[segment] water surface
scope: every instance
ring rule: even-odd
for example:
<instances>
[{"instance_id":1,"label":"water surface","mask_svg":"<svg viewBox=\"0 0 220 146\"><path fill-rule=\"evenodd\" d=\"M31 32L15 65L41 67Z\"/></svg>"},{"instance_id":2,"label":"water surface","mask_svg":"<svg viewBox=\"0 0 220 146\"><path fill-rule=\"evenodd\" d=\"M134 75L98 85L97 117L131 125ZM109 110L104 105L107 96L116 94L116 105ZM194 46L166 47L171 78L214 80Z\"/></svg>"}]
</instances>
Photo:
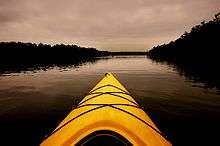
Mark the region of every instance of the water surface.
<instances>
[{"instance_id":1,"label":"water surface","mask_svg":"<svg viewBox=\"0 0 220 146\"><path fill-rule=\"evenodd\" d=\"M53 67L46 69L15 73L1 74L0 79L0 117L1 145L38 145L45 135L51 132L57 125L71 110L96 84L103 76L107 72L111 72L115 73L117 77L133 95L135 99L145 110L163 133L166 134L174 145L213 145L218 142L220 127L220 96L216 88L211 89L203 88L203 83L195 82L182 76L171 66L164 64L157 63L143 56L135 57L116 57L108 59L101 59L92 63L86 63L77 67L71 66L65 68L57 67Z\"/></svg>"}]
</instances>

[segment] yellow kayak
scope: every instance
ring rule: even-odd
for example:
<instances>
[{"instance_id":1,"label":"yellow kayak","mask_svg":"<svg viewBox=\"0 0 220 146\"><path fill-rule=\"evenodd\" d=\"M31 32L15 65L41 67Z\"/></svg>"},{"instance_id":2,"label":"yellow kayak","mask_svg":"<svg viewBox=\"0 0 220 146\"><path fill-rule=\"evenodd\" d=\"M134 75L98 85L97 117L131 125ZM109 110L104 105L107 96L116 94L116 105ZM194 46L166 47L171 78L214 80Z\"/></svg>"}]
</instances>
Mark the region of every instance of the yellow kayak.
<instances>
[{"instance_id":1,"label":"yellow kayak","mask_svg":"<svg viewBox=\"0 0 220 146\"><path fill-rule=\"evenodd\" d=\"M115 77L112 73L106 73L104 77L88 94L78 105L75 109L72 110L69 114L58 126L41 144L41 146L70 146L77 145L75 146L105 145L126 145L149 146L171 146L171 144L160 131L145 112L143 111L125 88Z\"/></svg>"}]
</instances>

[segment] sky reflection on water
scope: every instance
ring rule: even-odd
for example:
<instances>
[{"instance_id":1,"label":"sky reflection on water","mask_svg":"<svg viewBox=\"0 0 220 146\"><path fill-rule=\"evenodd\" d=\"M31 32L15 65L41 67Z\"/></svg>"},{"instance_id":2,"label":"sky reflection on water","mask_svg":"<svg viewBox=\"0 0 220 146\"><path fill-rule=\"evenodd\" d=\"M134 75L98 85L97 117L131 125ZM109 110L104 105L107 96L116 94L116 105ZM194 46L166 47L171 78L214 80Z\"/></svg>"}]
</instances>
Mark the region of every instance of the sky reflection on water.
<instances>
[{"instance_id":1,"label":"sky reflection on water","mask_svg":"<svg viewBox=\"0 0 220 146\"><path fill-rule=\"evenodd\" d=\"M38 145L44 136L53 130L56 126L67 114L89 91L103 76L107 72L114 72L118 78L133 95L135 99L145 110L162 131L167 135L174 145L193 145L198 144L203 145L217 141L218 134L217 133L220 129L219 123L220 121L220 96L215 88L211 89L203 88L203 84L198 82L194 82L182 76L174 69L169 65L157 63L150 60L143 56L137 57L117 57L110 59L104 59L98 60L92 63L86 63L77 67L73 66L65 67L53 67L45 69L30 71L32 70L16 73L1 74L0 79L0 118L1 124L0 128L4 143L11 138L16 140L7 142L10 146L16 141L16 144L31 145ZM204 141L200 142L201 138Z\"/></svg>"}]
</instances>

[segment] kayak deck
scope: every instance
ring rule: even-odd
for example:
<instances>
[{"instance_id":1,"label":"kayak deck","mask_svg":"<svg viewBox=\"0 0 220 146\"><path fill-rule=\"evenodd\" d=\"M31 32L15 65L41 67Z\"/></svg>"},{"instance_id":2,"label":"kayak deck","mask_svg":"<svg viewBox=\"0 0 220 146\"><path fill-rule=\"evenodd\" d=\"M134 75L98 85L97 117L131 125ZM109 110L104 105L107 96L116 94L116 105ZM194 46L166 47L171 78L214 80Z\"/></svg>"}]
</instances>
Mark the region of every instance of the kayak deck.
<instances>
[{"instance_id":1,"label":"kayak deck","mask_svg":"<svg viewBox=\"0 0 220 146\"><path fill-rule=\"evenodd\" d=\"M75 109L72 110L69 114L58 126L51 134L49 137L42 142L41 146L51 145L55 146L66 145L66 146L73 145L85 145L90 139L90 142L95 139L103 139L99 137L101 137L110 139L113 138L117 139L126 145L137 145L160 146L171 146L170 142L166 140L163 135L145 112L140 108L137 102L133 99L131 95L124 87L114 76L112 73L107 73L104 77L88 94L78 105Z\"/></svg>"}]
</instances>

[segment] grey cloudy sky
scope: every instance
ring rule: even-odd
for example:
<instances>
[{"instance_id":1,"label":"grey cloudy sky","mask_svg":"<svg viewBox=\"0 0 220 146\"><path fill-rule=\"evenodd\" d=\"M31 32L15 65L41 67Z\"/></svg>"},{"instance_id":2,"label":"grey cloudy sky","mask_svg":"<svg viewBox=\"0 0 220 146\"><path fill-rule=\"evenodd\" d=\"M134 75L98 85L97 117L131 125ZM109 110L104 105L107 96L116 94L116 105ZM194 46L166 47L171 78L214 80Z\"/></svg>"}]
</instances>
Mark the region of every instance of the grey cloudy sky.
<instances>
[{"instance_id":1,"label":"grey cloudy sky","mask_svg":"<svg viewBox=\"0 0 220 146\"><path fill-rule=\"evenodd\" d=\"M77 44L83 46L97 47L102 50L125 51L123 50L134 51L142 51L152 47L152 46L168 42L180 36L185 31L189 31L191 27L199 23L203 20L210 20L214 15L216 13L220 11L220 0L0 0L0 41L10 41L39 42L55 44L56 43Z\"/></svg>"}]
</instances>

